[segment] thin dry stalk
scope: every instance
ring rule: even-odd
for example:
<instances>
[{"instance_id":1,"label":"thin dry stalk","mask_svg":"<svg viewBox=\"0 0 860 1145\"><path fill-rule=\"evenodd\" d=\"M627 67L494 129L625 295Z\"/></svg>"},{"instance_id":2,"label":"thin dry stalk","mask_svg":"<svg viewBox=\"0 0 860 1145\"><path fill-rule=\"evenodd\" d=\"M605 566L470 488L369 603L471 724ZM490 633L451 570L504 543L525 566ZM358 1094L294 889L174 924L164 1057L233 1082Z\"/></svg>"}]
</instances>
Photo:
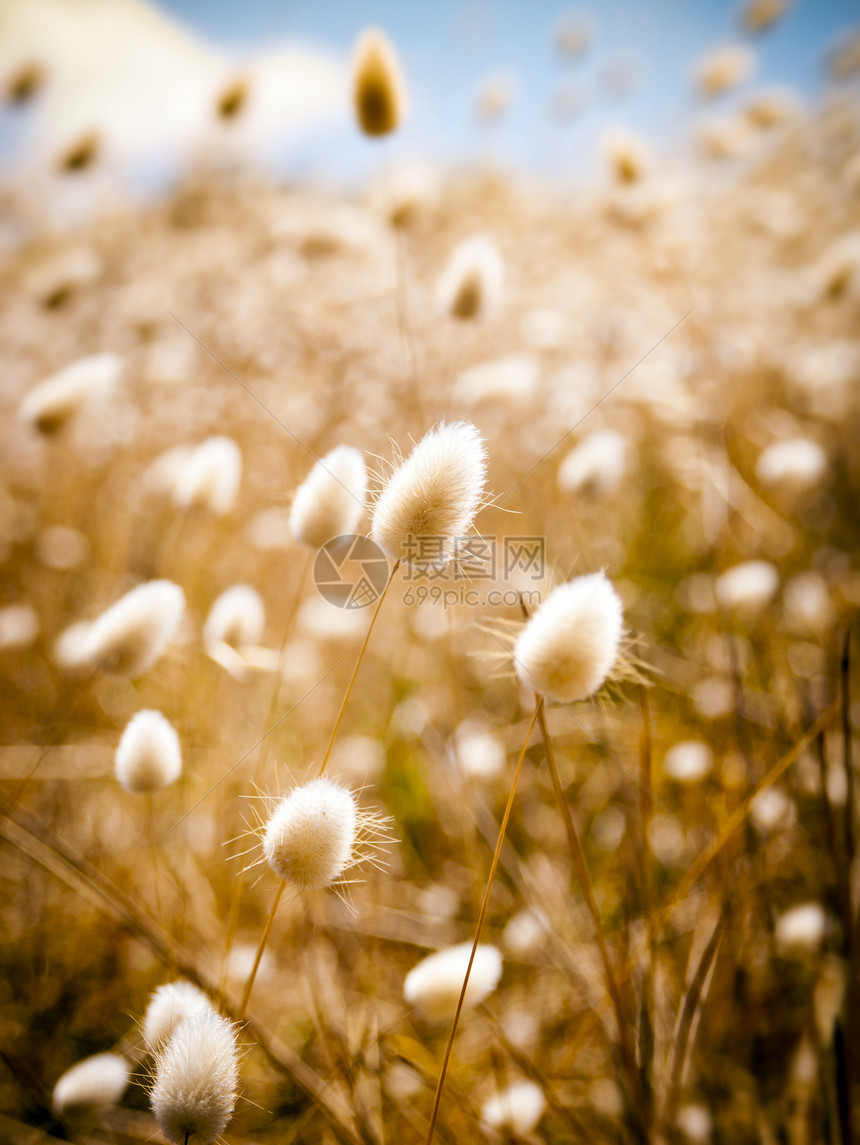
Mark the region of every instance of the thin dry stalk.
<instances>
[{"instance_id":1,"label":"thin dry stalk","mask_svg":"<svg viewBox=\"0 0 860 1145\"><path fill-rule=\"evenodd\" d=\"M554 791L564 825L573 865L595 929L595 935L617 1023L622 1057L630 1088L630 1101L639 1123L638 1128L642 1141L649 1140L648 1110L641 1074L636 1061L633 1037L617 977L614 969L581 844L562 786L552 743L542 706L537 711Z\"/></svg>"},{"instance_id":2,"label":"thin dry stalk","mask_svg":"<svg viewBox=\"0 0 860 1145\"><path fill-rule=\"evenodd\" d=\"M318 775L320 778L324 773L354 685L372 633L385 598L393 581L395 575L399 568L401 561L397 560L392 569L385 587L378 602L362 645L337 717L330 738Z\"/></svg>"},{"instance_id":3,"label":"thin dry stalk","mask_svg":"<svg viewBox=\"0 0 860 1145\"><path fill-rule=\"evenodd\" d=\"M280 880L276 894L259 941L253 965L244 989L237 1016L237 1020L241 1021L244 1017L259 967L271 930L278 907L286 884L284 880Z\"/></svg>"},{"instance_id":4,"label":"thin dry stalk","mask_svg":"<svg viewBox=\"0 0 860 1145\"><path fill-rule=\"evenodd\" d=\"M426 1145L431 1145L433 1137L454 1040L465 998L471 971L487 912L493 884L500 858L505 835L512 808L517 786L532 733L543 707L543 697L537 699L535 710L529 725L518 760L508 799L499 830L498 838L489 873L485 892L467 967L454 1016L436 1089L426 1141Z\"/></svg>"}]
</instances>

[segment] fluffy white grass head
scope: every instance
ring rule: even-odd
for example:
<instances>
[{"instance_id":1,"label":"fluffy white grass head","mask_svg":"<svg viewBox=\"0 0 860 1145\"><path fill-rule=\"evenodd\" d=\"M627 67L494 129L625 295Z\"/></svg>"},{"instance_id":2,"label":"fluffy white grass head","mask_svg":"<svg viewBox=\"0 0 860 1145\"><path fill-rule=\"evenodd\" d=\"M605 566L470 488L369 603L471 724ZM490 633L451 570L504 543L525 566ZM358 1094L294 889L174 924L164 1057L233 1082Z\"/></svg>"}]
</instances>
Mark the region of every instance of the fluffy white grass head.
<instances>
[{"instance_id":1,"label":"fluffy white grass head","mask_svg":"<svg viewBox=\"0 0 860 1145\"><path fill-rule=\"evenodd\" d=\"M771 26L783 16L790 6L792 0L749 0L744 6L741 14L743 23L747 30L753 33L762 32Z\"/></svg>"},{"instance_id":2,"label":"fluffy white grass head","mask_svg":"<svg viewBox=\"0 0 860 1145\"><path fill-rule=\"evenodd\" d=\"M778 918L775 927L775 937L778 949L783 955L800 954L817 950L820 946L825 934L827 918L824 908L816 901L792 907Z\"/></svg>"},{"instance_id":3,"label":"fluffy white grass head","mask_svg":"<svg viewBox=\"0 0 860 1145\"><path fill-rule=\"evenodd\" d=\"M359 450L342 444L328 453L316 463L305 480L295 493L290 514L290 530L296 541L316 550L335 537L356 533L363 514L367 491L367 475L364 460Z\"/></svg>"},{"instance_id":4,"label":"fluffy white grass head","mask_svg":"<svg viewBox=\"0 0 860 1145\"><path fill-rule=\"evenodd\" d=\"M706 98L710 98L737 87L751 75L755 61L754 53L743 44L730 44L712 50L701 59L696 67L695 78L700 95Z\"/></svg>"},{"instance_id":5,"label":"fluffy white grass head","mask_svg":"<svg viewBox=\"0 0 860 1145\"><path fill-rule=\"evenodd\" d=\"M826 582L817 572L806 571L792 578L786 583L783 595L783 602L786 620L790 628L798 634L820 636L824 634L832 623L835 615L835 607Z\"/></svg>"},{"instance_id":6,"label":"fluffy white grass head","mask_svg":"<svg viewBox=\"0 0 860 1145\"><path fill-rule=\"evenodd\" d=\"M209 1145L223 1132L232 1115L237 1095L238 1059L234 1026L211 1008L200 1010L179 1022L163 1050L155 1058L155 1080L150 1096L152 1110L163 1132L174 1145Z\"/></svg>"},{"instance_id":7,"label":"fluffy white grass head","mask_svg":"<svg viewBox=\"0 0 860 1145\"><path fill-rule=\"evenodd\" d=\"M407 974L404 984L404 996L407 1002L419 1008L428 1018L440 1020L453 1017L468 965L472 944L468 942L436 952L423 959ZM497 985L502 973L502 958L500 952L492 945L479 945L476 951L464 1000L464 1008L474 1007L486 999Z\"/></svg>"},{"instance_id":8,"label":"fluffy white grass head","mask_svg":"<svg viewBox=\"0 0 860 1145\"><path fill-rule=\"evenodd\" d=\"M259 644L262 637L265 620L265 608L259 593L252 587L245 585L234 585L223 592L214 602L206 619L203 630L204 646L217 641L235 647Z\"/></svg>"},{"instance_id":9,"label":"fluffy white grass head","mask_svg":"<svg viewBox=\"0 0 860 1145\"><path fill-rule=\"evenodd\" d=\"M61 632L55 641L53 649L53 659L56 664L65 674L81 674L90 669L89 633L91 628L91 622L85 621L78 621L69 626Z\"/></svg>"},{"instance_id":10,"label":"fluffy white grass head","mask_svg":"<svg viewBox=\"0 0 860 1145\"><path fill-rule=\"evenodd\" d=\"M87 403L92 399L106 396L118 380L122 369L122 360L114 354L100 354L81 359L71 364L30 390L19 405L19 417L46 434L58 431Z\"/></svg>"},{"instance_id":11,"label":"fluffy white grass head","mask_svg":"<svg viewBox=\"0 0 860 1145\"><path fill-rule=\"evenodd\" d=\"M622 185L629 185L641 182L651 171L654 165L653 153L644 139L627 129L613 126L605 131L601 140L601 148L606 161L615 180Z\"/></svg>"},{"instance_id":12,"label":"fluffy white grass head","mask_svg":"<svg viewBox=\"0 0 860 1145\"><path fill-rule=\"evenodd\" d=\"M0 649L21 649L29 647L35 640L39 632L40 626L38 615L32 605L28 603L20 603L0 607Z\"/></svg>"},{"instance_id":13,"label":"fluffy white grass head","mask_svg":"<svg viewBox=\"0 0 860 1145\"><path fill-rule=\"evenodd\" d=\"M765 449L759 457L756 466L756 475L760 485L783 487L800 490L815 486L824 475L827 467L827 456L819 444L807 438L796 438L776 442Z\"/></svg>"},{"instance_id":14,"label":"fluffy white grass head","mask_svg":"<svg viewBox=\"0 0 860 1145\"><path fill-rule=\"evenodd\" d=\"M620 598L602 571L575 579L553 590L522 629L514 647L514 658L516 673L522 684L547 698L567 703L587 699L601 688L618 660L623 629L623 612Z\"/></svg>"},{"instance_id":15,"label":"fluffy white grass head","mask_svg":"<svg viewBox=\"0 0 860 1145\"><path fill-rule=\"evenodd\" d=\"M130 720L121 737L115 755L115 772L118 780L126 790L136 793L148 793L171 784L180 776L182 763L179 738L171 723L160 712L153 710L141 710Z\"/></svg>"},{"instance_id":16,"label":"fluffy white grass head","mask_svg":"<svg viewBox=\"0 0 860 1145\"><path fill-rule=\"evenodd\" d=\"M773 599L779 587L779 576L775 567L768 562L761 560L752 560L735 565L720 575L716 583L716 593L719 604L726 610L749 614L753 614L759 611Z\"/></svg>"},{"instance_id":17,"label":"fluffy white grass head","mask_svg":"<svg viewBox=\"0 0 860 1145\"><path fill-rule=\"evenodd\" d=\"M698 740L687 740L678 743L668 750L663 761L663 771L665 775L679 783L696 783L703 779L711 770L714 755L707 744Z\"/></svg>"},{"instance_id":18,"label":"fluffy white grass head","mask_svg":"<svg viewBox=\"0 0 860 1145\"><path fill-rule=\"evenodd\" d=\"M436 304L439 312L463 320L489 318L498 309L504 289L504 265L496 244L486 236L476 235L464 241L455 248L438 282L436 293Z\"/></svg>"},{"instance_id":19,"label":"fluffy white grass head","mask_svg":"<svg viewBox=\"0 0 860 1145\"><path fill-rule=\"evenodd\" d=\"M54 1087L52 1100L53 1110L57 1116L74 1109L97 1109L114 1105L120 1100L128 1084L130 1072L129 1064L123 1056L111 1053L102 1053L86 1059L78 1063L61 1076Z\"/></svg>"},{"instance_id":20,"label":"fluffy white grass head","mask_svg":"<svg viewBox=\"0 0 860 1145\"><path fill-rule=\"evenodd\" d=\"M264 858L278 876L302 890L314 890L345 884L348 871L366 859L373 862L380 847L388 839L387 820L371 810L360 807L353 792L337 781L322 776L297 787L275 805L273 812L261 830Z\"/></svg>"},{"instance_id":21,"label":"fluffy white grass head","mask_svg":"<svg viewBox=\"0 0 860 1145\"><path fill-rule=\"evenodd\" d=\"M202 1010L213 1009L212 1004L207 996L193 984L184 980L160 985L152 994L143 1019L143 1036L148 1049L153 1054L160 1050L168 1040L180 1022Z\"/></svg>"},{"instance_id":22,"label":"fluffy white grass head","mask_svg":"<svg viewBox=\"0 0 860 1145\"><path fill-rule=\"evenodd\" d=\"M598 496L606 496L615 492L623 479L627 468L628 440L613 430L594 432L583 439L568 453L561 465L558 474L558 484L561 491L567 493L592 492Z\"/></svg>"},{"instance_id":23,"label":"fluffy white grass head","mask_svg":"<svg viewBox=\"0 0 860 1145\"><path fill-rule=\"evenodd\" d=\"M389 134L398 128L405 117L408 107L407 89L397 54L389 38L379 28L369 28L362 33L355 46L353 57L352 86L353 104L359 128L368 136L375 137Z\"/></svg>"},{"instance_id":24,"label":"fluffy white grass head","mask_svg":"<svg viewBox=\"0 0 860 1145\"><path fill-rule=\"evenodd\" d=\"M523 1080L513 1084L502 1092L489 1099L482 1107L481 1122L491 1129L508 1131L516 1138L526 1137L535 1129L546 1108L546 1100L541 1088L531 1081Z\"/></svg>"},{"instance_id":25,"label":"fluffy white grass head","mask_svg":"<svg viewBox=\"0 0 860 1145\"><path fill-rule=\"evenodd\" d=\"M750 805L750 817L753 825L760 835L766 836L777 831L791 828L797 819L797 810L793 801L782 788L770 786L763 789L755 796Z\"/></svg>"},{"instance_id":26,"label":"fluffy white grass head","mask_svg":"<svg viewBox=\"0 0 860 1145\"><path fill-rule=\"evenodd\" d=\"M372 538L391 560L410 559L410 547L417 538L432 538L433 562L449 560L452 554L453 539L466 535L483 500L487 465L484 441L475 426L467 422L440 423L427 433L385 482L375 504L372 521Z\"/></svg>"},{"instance_id":27,"label":"fluffy white grass head","mask_svg":"<svg viewBox=\"0 0 860 1145\"><path fill-rule=\"evenodd\" d=\"M456 384L457 394L462 401L471 404L487 401L514 405L526 403L534 397L539 382L540 370L537 361L530 357L517 355L482 363L467 370L459 377Z\"/></svg>"},{"instance_id":28,"label":"fluffy white grass head","mask_svg":"<svg viewBox=\"0 0 860 1145\"><path fill-rule=\"evenodd\" d=\"M487 723L479 717L472 717L461 722L457 727L454 734L454 748L458 762L464 773L472 779L481 780L490 780L501 774L505 767L507 757L505 746Z\"/></svg>"},{"instance_id":29,"label":"fluffy white grass head","mask_svg":"<svg viewBox=\"0 0 860 1145\"><path fill-rule=\"evenodd\" d=\"M179 508L200 507L217 516L224 516L232 509L238 493L242 471L242 456L238 446L230 437L216 436L206 440L195 448L177 475L173 487L173 500Z\"/></svg>"},{"instance_id":30,"label":"fluffy white grass head","mask_svg":"<svg viewBox=\"0 0 860 1145\"><path fill-rule=\"evenodd\" d=\"M92 665L117 674L135 677L142 675L156 663L176 636L185 611L185 599L181 587L167 580L156 580L141 584L121 598L91 624L86 635L86 658Z\"/></svg>"}]
</instances>

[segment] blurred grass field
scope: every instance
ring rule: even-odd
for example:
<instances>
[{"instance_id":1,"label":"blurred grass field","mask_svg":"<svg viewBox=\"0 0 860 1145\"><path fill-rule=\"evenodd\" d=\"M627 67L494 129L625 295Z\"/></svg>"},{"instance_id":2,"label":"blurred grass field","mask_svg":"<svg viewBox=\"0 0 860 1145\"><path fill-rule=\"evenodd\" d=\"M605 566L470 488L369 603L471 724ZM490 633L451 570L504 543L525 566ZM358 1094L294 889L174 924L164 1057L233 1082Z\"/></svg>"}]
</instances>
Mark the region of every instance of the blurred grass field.
<instances>
[{"instance_id":1,"label":"blurred grass field","mask_svg":"<svg viewBox=\"0 0 860 1145\"><path fill-rule=\"evenodd\" d=\"M856 103L837 99L754 134L744 158L695 160L671 177L658 168L564 192L514 175L428 170L405 186L390 169L358 196L266 182L247 173L191 172L162 202L120 203L65 232L32 226L33 203L7 193L9 217L30 220L28 241L8 247L0 271L3 418L0 424L0 623L3 972L0 982L0 1127L6 1141L158 1141L145 1090L147 1065L137 1025L157 984L190 974L235 1008L276 887L272 873L241 858L262 799L309 775L324 751L369 615L330 606L313 586L312 559L286 528L290 499L316 457L345 442L378 466L443 418L473 420L488 443L491 503L476 521L480 534L544 538L547 570L539 581L498 571L493 588L543 592L572 575L604 569L622 596L632 649L648 685L626 684L603 702L547 711L566 796L578 826L635 1038L653 1142L847 1142L854 1129L860 1056L855 767L851 727L858 724L857 648L860 391L860 129ZM491 607L481 580L475 604L410 603L399 579L374 631L330 768L363 791L361 801L394 819L386 869L363 868L348 897L285 895L251 1000L237 1109L227 1142L423 1141L448 1029L403 1002L403 977L430 950L471 940L501 812L531 711L499 649L499 622L521 623L517 604ZM626 1104L614 1018L538 737L519 787L484 935L505 957L499 988L460 1024L437 1132L440 1142L493 1138L480 1119L485 1100L518 1078L538 1083L548 1107L531 1137L548 1142L641 1140L643 1119ZM61 664L55 642L74 621L92 619L137 583L158 577L181 584L188 607L180 643L139 681ZM238 680L204 653L200 632L214 599L234 583L253 585L266 605L263 647L283 654L283 672L251 671ZM183 777L151 800L154 865L145 801L118 786L112 760L122 729L139 708L159 708L180 732ZM165 452L222 433L238 443L244 465L236 504L223 517L173 504ZM122 359L120 383L49 436L15 417L26 391L72 361L105 352ZM506 285L497 312L463 323L437 310L435 287L454 247L477 231L492 237L502 257ZM136 1074L120 1105L78 1121L51 1115L53 1083L77 1060L113 1048L129 1056ZM812 469L794 451L767 467L765 450L800 438L819 446ZM565 461L589 435L607 431L588 464ZM738 585L722 574L750 560L773 566ZM786 768L750 805L745 802L782 758ZM714 861L694 866L716 839Z\"/></svg>"}]
</instances>

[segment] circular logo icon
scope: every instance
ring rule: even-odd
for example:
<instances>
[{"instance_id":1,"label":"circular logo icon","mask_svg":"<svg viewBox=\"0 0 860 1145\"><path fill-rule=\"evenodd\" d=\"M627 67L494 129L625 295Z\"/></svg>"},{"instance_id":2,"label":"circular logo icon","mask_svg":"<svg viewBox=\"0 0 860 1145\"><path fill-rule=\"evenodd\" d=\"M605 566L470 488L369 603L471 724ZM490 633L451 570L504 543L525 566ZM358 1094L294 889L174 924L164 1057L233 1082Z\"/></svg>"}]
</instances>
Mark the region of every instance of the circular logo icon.
<instances>
[{"instance_id":1,"label":"circular logo icon","mask_svg":"<svg viewBox=\"0 0 860 1145\"><path fill-rule=\"evenodd\" d=\"M313 568L314 582L321 596L335 606L347 609L360 609L375 603L383 592L389 576L389 563L383 551L369 537L351 534L336 537L329 541L318 551Z\"/></svg>"}]
</instances>

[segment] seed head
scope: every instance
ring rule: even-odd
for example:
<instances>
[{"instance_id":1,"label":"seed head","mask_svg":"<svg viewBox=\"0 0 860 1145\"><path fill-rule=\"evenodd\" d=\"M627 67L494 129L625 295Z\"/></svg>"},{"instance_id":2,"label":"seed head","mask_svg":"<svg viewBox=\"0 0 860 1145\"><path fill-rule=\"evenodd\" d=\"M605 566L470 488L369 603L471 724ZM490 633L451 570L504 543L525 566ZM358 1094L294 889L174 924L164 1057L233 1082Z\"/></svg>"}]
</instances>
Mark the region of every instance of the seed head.
<instances>
[{"instance_id":1,"label":"seed head","mask_svg":"<svg viewBox=\"0 0 860 1145\"><path fill-rule=\"evenodd\" d=\"M122 360L114 354L101 354L77 360L35 387L26 394L19 407L19 418L33 425L44 434L54 433L61 428L91 399L105 396L117 382L122 369Z\"/></svg>"},{"instance_id":2,"label":"seed head","mask_svg":"<svg viewBox=\"0 0 860 1145\"><path fill-rule=\"evenodd\" d=\"M811 902L790 908L777 919L775 927L775 937L778 949L785 955L802 953L815 950L820 946L826 931L827 917L824 909L819 902Z\"/></svg>"},{"instance_id":3,"label":"seed head","mask_svg":"<svg viewBox=\"0 0 860 1145\"><path fill-rule=\"evenodd\" d=\"M772 600L779 587L779 576L775 567L768 562L761 560L752 560L735 565L721 574L716 583L716 592L718 601L723 608L750 615L759 611Z\"/></svg>"},{"instance_id":4,"label":"seed head","mask_svg":"<svg viewBox=\"0 0 860 1145\"><path fill-rule=\"evenodd\" d=\"M601 571L587 576L579 577L553 590L520 632L514 650L515 669L518 677L525 686L549 699L570 703L588 698L601 688L618 660L623 627L622 604L614 588Z\"/></svg>"},{"instance_id":5,"label":"seed head","mask_svg":"<svg viewBox=\"0 0 860 1145\"><path fill-rule=\"evenodd\" d=\"M359 38L354 50L352 87L355 112L360 129L368 136L375 137L388 134L397 129L405 117L407 109L406 87L397 55L391 42L383 32L376 28L368 28Z\"/></svg>"},{"instance_id":6,"label":"seed head","mask_svg":"<svg viewBox=\"0 0 860 1145\"><path fill-rule=\"evenodd\" d=\"M205 994L190 982L182 980L161 985L152 993L143 1021L143 1036L150 1053L154 1054L162 1049L180 1022L198 1012L213 1009L211 1002Z\"/></svg>"},{"instance_id":7,"label":"seed head","mask_svg":"<svg viewBox=\"0 0 860 1145\"><path fill-rule=\"evenodd\" d=\"M223 1132L232 1115L237 1095L238 1061L234 1026L212 1009L200 1009L178 1023L165 1047L156 1057L155 1081L150 1096L152 1110L164 1134L176 1145L209 1145Z\"/></svg>"},{"instance_id":8,"label":"seed head","mask_svg":"<svg viewBox=\"0 0 860 1145\"><path fill-rule=\"evenodd\" d=\"M54 1087L52 1103L55 1114L59 1117L67 1110L89 1108L103 1108L116 1104L121 1098L128 1084L130 1071L129 1065L124 1057L111 1053L102 1053L86 1059L78 1063L61 1076Z\"/></svg>"},{"instance_id":9,"label":"seed head","mask_svg":"<svg viewBox=\"0 0 860 1145\"><path fill-rule=\"evenodd\" d=\"M699 63L696 70L696 80L700 95L706 98L713 97L738 86L746 80L752 72L754 64L754 55L750 49L740 44L734 44L712 50Z\"/></svg>"},{"instance_id":10,"label":"seed head","mask_svg":"<svg viewBox=\"0 0 860 1145\"><path fill-rule=\"evenodd\" d=\"M486 475L486 452L483 440L475 426L466 422L447 423L442 422L426 434L383 486L373 511L372 538L391 560L409 559L410 541L417 538L435 538L433 561L450 559L453 538L463 536L469 529L482 500Z\"/></svg>"},{"instance_id":11,"label":"seed head","mask_svg":"<svg viewBox=\"0 0 860 1145\"><path fill-rule=\"evenodd\" d=\"M407 1002L418 1007L430 1018L441 1019L453 1017L468 965L472 944L468 942L433 953L425 958L407 974L404 984L404 996ZM498 949L489 945L479 945L476 950L464 1001L464 1008L474 1007L483 1001L496 988L502 972L502 959Z\"/></svg>"},{"instance_id":12,"label":"seed head","mask_svg":"<svg viewBox=\"0 0 860 1145\"><path fill-rule=\"evenodd\" d=\"M824 475L827 465L827 456L819 444L807 438L796 438L774 442L764 450L759 457L756 466L756 476L763 486L777 486L797 490L805 489L816 485Z\"/></svg>"},{"instance_id":13,"label":"seed head","mask_svg":"<svg viewBox=\"0 0 860 1145\"><path fill-rule=\"evenodd\" d=\"M124 596L93 622L86 634L86 659L93 665L114 673L131 677L140 676L155 664L175 637L184 613L185 599L181 588L168 580L156 580L139 585Z\"/></svg>"},{"instance_id":14,"label":"seed head","mask_svg":"<svg viewBox=\"0 0 860 1145\"><path fill-rule=\"evenodd\" d=\"M583 439L564 459L558 473L559 488L564 492L571 493L583 491L592 492L599 497L611 495L619 486L627 468L628 443L626 438L610 429L593 433Z\"/></svg>"},{"instance_id":15,"label":"seed head","mask_svg":"<svg viewBox=\"0 0 860 1145\"><path fill-rule=\"evenodd\" d=\"M266 860L278 876L303 890L327 887L341 879L346 869L352 864L358 835L359 815L355 798L348 789L327 778L319 778L296 788L279 803L265 828L263 839L263 849Z\"/></svg>"},{"instance_id":16,"label":"seed head","mask_svg":"<svg viewBox=\"0 0 860 1145\"><path fill-rule=\"evenodd\" d=\"M126 790L136 793L148 793L169 785L177 779L181 772L181 749L177 733L171 724L160 712L153 710L141 710L131 719L124 731L117 748L115 758L115 771L118 780Z\"/></svg>"},{"instance_id":17,"label":"seed head","mask_svg":"<svg viewBox=\"0 0 860 1145\"><path fill-rule=\"evenodd\" d=\"M486 1102L481 1110L481 1120L484 1125L497 1130L508 1130L515 1138L525 1138L535 1129L546 1108L546 1100L541 1088L531 1081L524 1080L515 1083Z\"/></svg>"},{"instance_id":18,"label":"seed head","mask_svg":"<svg viewBox=\"0 0 860 1145\"><path fill-rule=\"evenodd\" d=\"M436 293L436 304L439 312L463 320L489 318L499 305L504 287L504 267L497 247L488 237L476 235L461 243L454 251L440 278Z\"/></svg>"},{"instance_id":19,"label":"seed head","mask_svg":"<svg viewBox=\"0 0 860 1145\"><path fill-rule=\"evenodd\" d=\"M265 619L264 604L258 592L248 585L236 585L227 589L214 602L204 625L203 638L205 646L217 640L234 648L244 645L257 645L262 637Z\"/></svg>"},{"instance_id":20,"label":"seed head","mask_svg":"<svg viewBox=\"0 0 860 1145\"><path fill-rule=\"evenodd\" d=\"M366 467L361 453L353 447L340 445L317 462L295 494L290 515L290 529L295 539L313 549L318 549L335 537L356 533L364 510L367 488Z\"/></svg>"},{"instance_id":21,"label":"seed head","mask_svg":"<svg viewBox=\"0 0 860 1145\"><path fill-rule=\"evenodd\" d=\"M201 507L217 516L224 516L232 509L238 493L242 469L242 457L239 448L231 438L224 436L216 436L206 440L196 447L177 475L173 488L173 500L179 508Z\"/></svg>"}]
</instances>

